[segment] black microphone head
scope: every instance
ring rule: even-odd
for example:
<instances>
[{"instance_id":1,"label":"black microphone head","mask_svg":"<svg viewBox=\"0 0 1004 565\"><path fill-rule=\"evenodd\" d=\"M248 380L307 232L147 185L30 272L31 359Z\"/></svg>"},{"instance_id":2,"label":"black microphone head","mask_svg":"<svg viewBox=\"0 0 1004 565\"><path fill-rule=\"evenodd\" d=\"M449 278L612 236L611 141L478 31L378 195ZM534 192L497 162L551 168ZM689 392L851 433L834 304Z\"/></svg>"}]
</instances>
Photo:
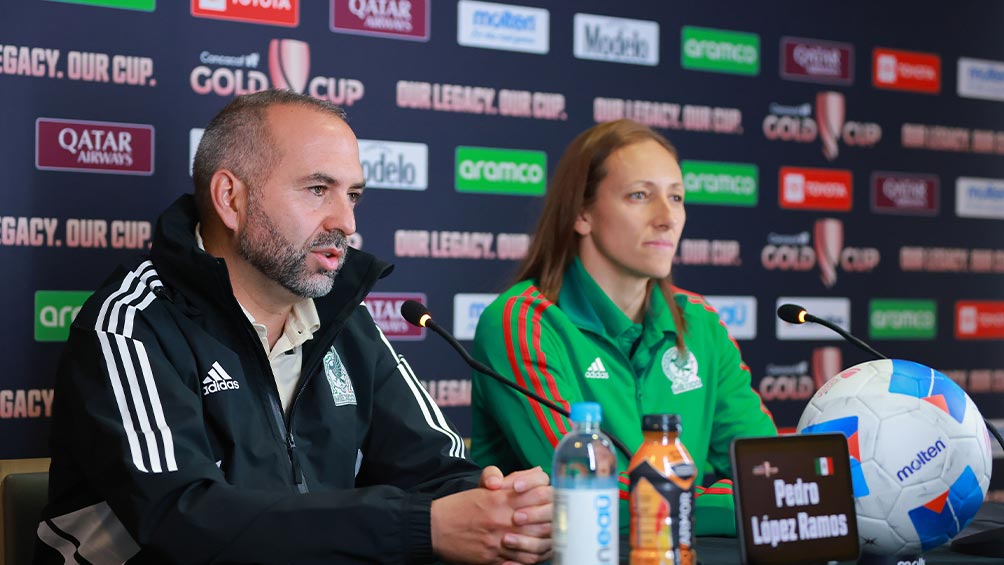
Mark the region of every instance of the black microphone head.
<instances>
[{"instance_id":1,"label":"black microphone head","mask_svg":"<svg viewBox=\"0 0 1004 565\"><path fill-rule=\"evenodd\" d=\"M421 327L425 327L425 323L427 319L431 319L431 314L427 307L416 300L407 300L402 305L400 310L401 314L406 321L413 325Z\"/></svg>"},{"instance_id":2,"label":"black microphone head","mask_svg":"<svg viewBox=\"0 0 1004 565\"><path fill-rule=\"evenodd\" d=\"M777 313L778 317L789 323L796 324L801 324L806 322L805 316L807 313L806 309L798 305L792 304L783 304L778 308Z\"/></svg>"}]
</instances>

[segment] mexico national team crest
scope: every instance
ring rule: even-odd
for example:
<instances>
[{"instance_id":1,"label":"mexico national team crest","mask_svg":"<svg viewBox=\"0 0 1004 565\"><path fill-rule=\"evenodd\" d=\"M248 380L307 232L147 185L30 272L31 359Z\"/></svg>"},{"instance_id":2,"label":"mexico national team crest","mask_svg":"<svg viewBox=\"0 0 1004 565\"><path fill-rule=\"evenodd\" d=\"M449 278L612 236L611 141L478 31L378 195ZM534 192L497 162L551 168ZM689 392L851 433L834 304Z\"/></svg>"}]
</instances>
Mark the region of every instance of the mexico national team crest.
<instances>
[{"instance_id":1,"label":"mexico national team crest","mask_svg":"<svg viewBox=\"0 0 1004 565\"><path fill-rule=\"evenodd\" d=\"M341 360L333 346L325 355L323 359L323 363L325 374L331 390L334 401L336 406L353 405L357 403L351 381L347 372Z\"/></svg>"},{"instance_id":2,"label":"mexico national team crest","mask_svg":"<svg viewBox=\"0 0 1004 565\"><path fill-rule=\"evenodd\" d=\"M674 394L679 394L703 387L703 383L698 373L698 366L696 358L690 351L686 351L686 356L681 358L676 346L673 346L664 353L661 364L665 375L672 384L672 390Z\"/></svg>"}]
</instances>

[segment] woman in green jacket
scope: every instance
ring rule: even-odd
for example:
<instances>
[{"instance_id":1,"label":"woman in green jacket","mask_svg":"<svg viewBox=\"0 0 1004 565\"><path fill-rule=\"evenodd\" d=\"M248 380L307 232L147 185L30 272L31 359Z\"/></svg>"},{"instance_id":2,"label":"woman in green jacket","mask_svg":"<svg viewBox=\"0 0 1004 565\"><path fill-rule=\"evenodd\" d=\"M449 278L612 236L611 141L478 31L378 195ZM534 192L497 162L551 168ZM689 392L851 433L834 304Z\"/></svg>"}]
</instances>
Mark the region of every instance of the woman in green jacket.
<instances>
[{"instance_id":1,"label":"woman in green jacket","mask_svg":"<svg viewBox=\"0 0 1004 565\"><path fill-rule=\"evenodd\" d=\"M751 386L751 376L735 342L713 308L701 297L672 285L671 266L686 219L685 190L676 150L662 135L629 119L598 124L579 135L567 148L553 176L534 238L515 285L497 298L481 315L474 342L474 356L508 378L566 408L580 400L597 401L604 407L604 427L634 450L642 443L641 415L651 413L680 413L683 441L699 466L698 485L708 476L723 480L698 490L696 525L698 533L734 534L729 447L733 437L777 434L772 418ZM496 464L505 471L538 465L549 472L555 445L571 427L566 418L479 373L474 375L472 457L481 464ZM621 476L621 530L628 529L626 457L618 453Z\"/></svg>"}]
</instances>

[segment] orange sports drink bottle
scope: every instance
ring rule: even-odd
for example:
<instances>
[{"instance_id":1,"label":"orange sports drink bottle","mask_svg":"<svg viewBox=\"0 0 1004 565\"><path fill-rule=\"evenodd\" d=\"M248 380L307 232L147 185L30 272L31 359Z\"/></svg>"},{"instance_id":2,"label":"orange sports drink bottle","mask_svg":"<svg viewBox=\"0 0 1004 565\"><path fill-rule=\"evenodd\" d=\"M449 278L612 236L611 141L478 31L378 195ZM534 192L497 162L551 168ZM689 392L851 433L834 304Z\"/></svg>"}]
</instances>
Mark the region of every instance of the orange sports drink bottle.
<instances>
[{"instance_id":1,"label":"orange sports drink bottle","mask_svg":"<svg viewBox=\"0 0 1004 565\"><path fill-rule=\"evenodd\" d=\"M675 414L644 415L642 426L644 437L643 443L632 458L629 467L630 489L630 565L697 565L697 556L695 546L693 512L693 492L696 470L693 460L679 438L680 418Z\"/></svg>"}]
</instances>

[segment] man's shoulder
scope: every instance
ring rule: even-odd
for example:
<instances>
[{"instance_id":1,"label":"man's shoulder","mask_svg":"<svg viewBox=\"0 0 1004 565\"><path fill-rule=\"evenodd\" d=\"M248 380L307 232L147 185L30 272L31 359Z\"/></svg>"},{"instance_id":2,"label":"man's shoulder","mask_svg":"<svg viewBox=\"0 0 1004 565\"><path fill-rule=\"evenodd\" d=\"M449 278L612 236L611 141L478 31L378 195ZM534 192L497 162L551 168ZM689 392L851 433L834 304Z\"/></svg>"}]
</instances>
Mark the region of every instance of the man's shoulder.
<instances>
[{"instance_id":1,"label":"man's shoulder","mask_svg":"<svg viewBox=\"0 0 1004 565\"><path fill-rule=\"evenodd\" d=\"M130 266L121 266L87 299L74 319L73 325L78 328L99 330L114 333L121 333L128 330L135 324L137 312L145 310L159 298L160 290L163 286L156 269L150 259L143 259Z\"/></svg>"}]
</instances>

